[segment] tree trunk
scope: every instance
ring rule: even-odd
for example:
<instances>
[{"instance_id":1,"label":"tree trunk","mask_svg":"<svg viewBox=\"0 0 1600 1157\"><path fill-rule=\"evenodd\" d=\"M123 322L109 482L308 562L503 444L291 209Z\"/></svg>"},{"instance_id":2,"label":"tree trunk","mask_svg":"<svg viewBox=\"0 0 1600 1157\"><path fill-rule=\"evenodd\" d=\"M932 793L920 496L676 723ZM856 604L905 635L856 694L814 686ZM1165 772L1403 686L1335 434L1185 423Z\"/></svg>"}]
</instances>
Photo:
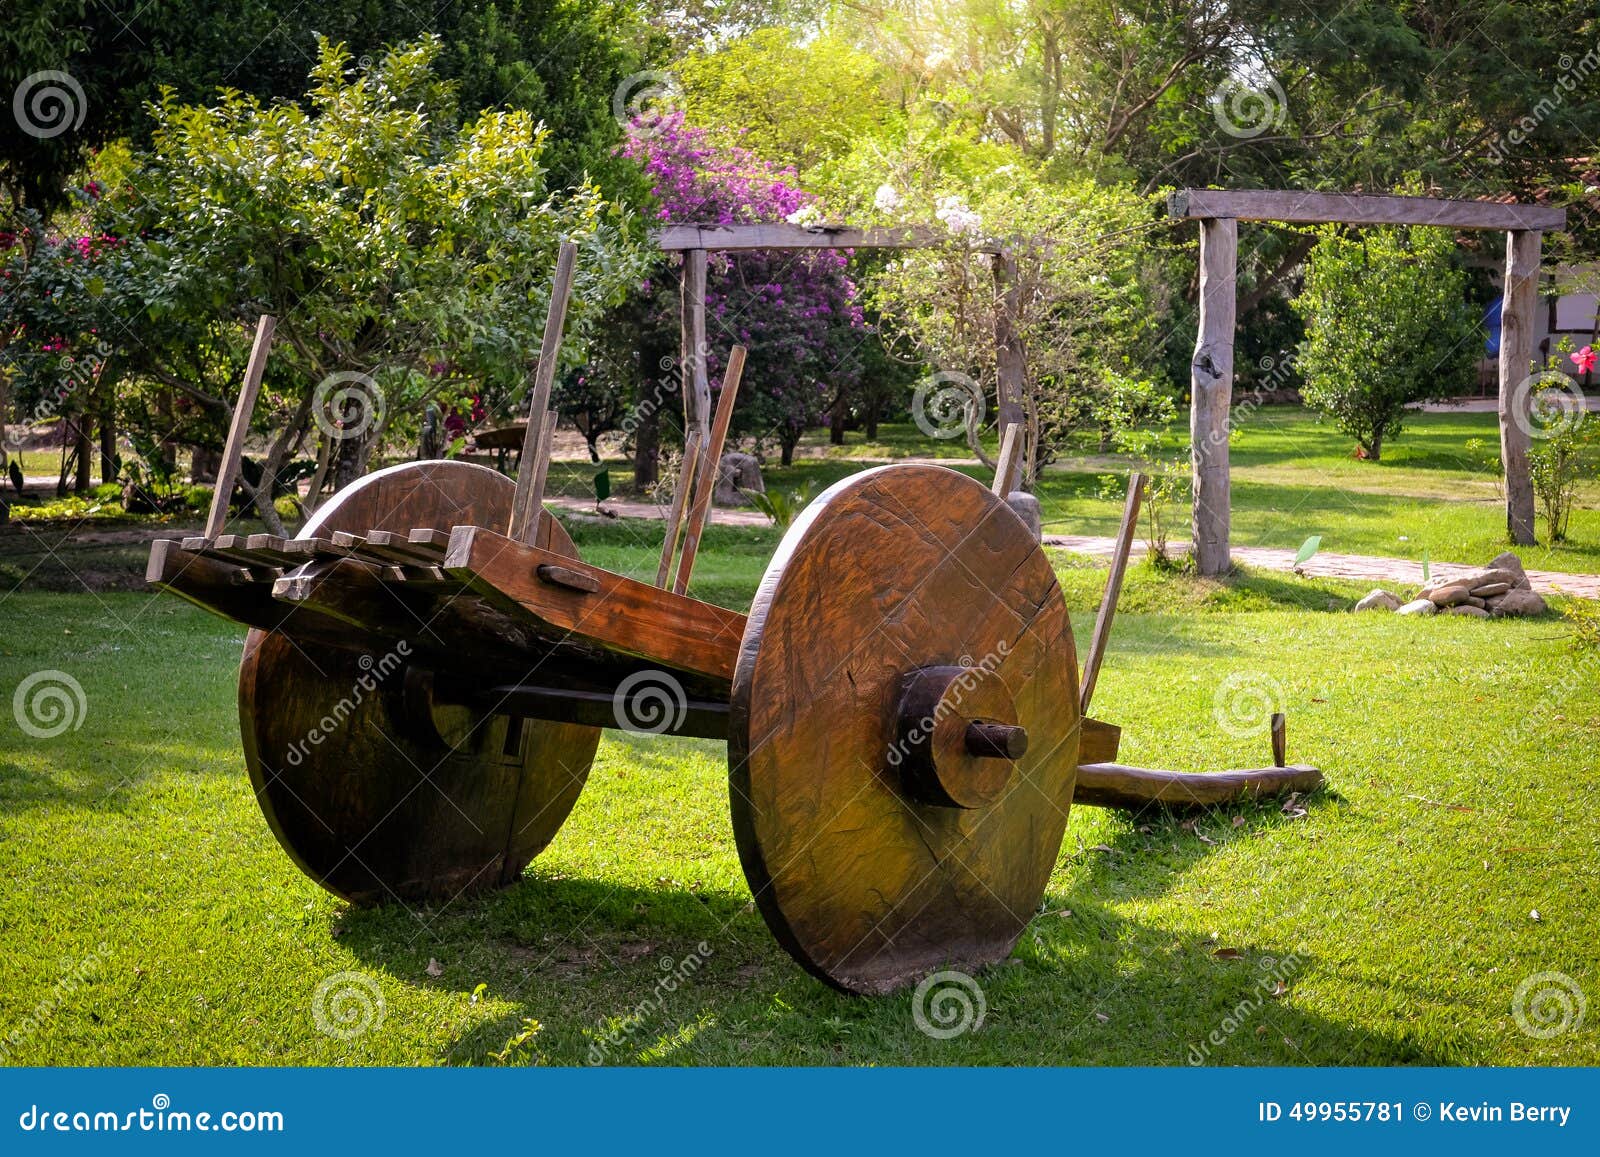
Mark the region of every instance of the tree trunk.
<instances>
[{"instance_id":1,"label":"tree trunk","mask_svg":"<svg viewBox=\"0 0 1600 1157\"><path fill-rule=\"evenodd\" d=\"M665 402L666 391L658 378L647 374L636 411L637 417L632 433L634 444L634 488L642 494L659 481L660 411ZM648 367L658 364L654 358L642 359Z\"/></svg>"},{"instance_id":2,"label":"tree trunk","mask_svg":"<svg viewBox=\"0 0 1600 1157\"><path fill-rule=\"evenodd\" d=\"M114 418L109 409L100 415L99 426L100 470L102 483L108 484L117 482L116 443L116 436Z\"/></svg>"},{"instance_id":3,"label":"tree trunk","mask_svg":"<svg viewBox=\"0 0 1600 1157\"><path fill-rule=\"evenodd\" d=\"M800 437L800 432L790 433L786 431L781 440L781 466L788 467L792 465L794 452Z\"/></svg>"},{"instance_id":4,"label":"tree trunk","mask_svg":"<svg viewBox=\"0 0 1600 1157\"><path fill-rule=\"evenodd\" d=\"M848 413L848 401L845 391L841 386L836 392L830 414L830 445L844 445L845 441L846 424Z\"/></svg>"},{"instance_id":5,"label":"tree trunk","mask_svg":"<svg viewBox=\"0 0 1600 1157\"><path fill-rule=\"evenodd\" d=\"M878 434L879 414L879 403L875 398L868 401L864 418L865 437L868 442L876 442Z\"/></svg>"},{"instance_id":6,"label":"tree trunk","mask_svg":"<svg viewBox=\"0 0 1600 1157\"><path fill-rule=\"evenodd\" d=\"M86 414L80 414L74 420L74 428L76 443L76 470L74 490L80 493L88 491L92 485L92 459L93 447L90 432L90 417Z\"/></svg>"}]
</instances>

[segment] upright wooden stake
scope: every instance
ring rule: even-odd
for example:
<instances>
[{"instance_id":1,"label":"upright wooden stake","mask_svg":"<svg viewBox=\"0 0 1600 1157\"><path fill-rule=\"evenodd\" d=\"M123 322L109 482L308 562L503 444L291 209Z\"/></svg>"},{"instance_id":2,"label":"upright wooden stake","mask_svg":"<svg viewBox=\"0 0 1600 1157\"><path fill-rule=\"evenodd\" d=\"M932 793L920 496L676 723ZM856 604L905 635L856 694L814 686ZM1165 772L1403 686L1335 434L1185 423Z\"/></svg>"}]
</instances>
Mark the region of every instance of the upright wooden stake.
<instances>
[{"instance_id":1,"label":"upright wooden stake","mask_svg":"<svg viewBox=\"0 0 1600 1157\"><path fill-rule=\"evenodd\" d=\"M1499 418L1508 534L1515 544L1535 543L1535 504L1528 459L1531 423L1531 376L1542 234L1537 231L1513 231L1508 233L1499 355Z\"/></svg>"},{"instance_id":2,"label":"upright wooden stake","mask_svg":"<svg viewBox=\"0 0 1600 1157\"><path fill-rule=\"evenodd\" d=\"M1080 705L1082 714L1088 714L1100 667L1103 660L1138 520L1146 476L1135 471L1130 477L1125 509L1115 546L1102 603L1099 609L1080 686Z\"/></svg>"},{"instance_id":3,"label":"upright wooden stake","mask_svg":"<svg viewBox=\"0 0 1600 1157\"><path fill-rule=\"evenodd\" d=\"M664 589L668 584L672 562L675 556L681 519L693 486L693 480L699 461L699 454L702 438L699 429L690 429L687 434L678 477L666 523L666 533L655 585Z\"/></svg>"},{"instance_id":4,"label":"upright wooden stake","mask_svg":"<svg viewBox=\"0 0 1600 1157\"><path fill-rule=\"evenodd\" d=\"M240 396L234 408L227 441L217 475L212 503L205 528L204 537L209 540L221 534L226 524L231 494L239 472L244 442L256 402L275 326L275 316L262 314L259 320Z\"/></svg>"},{"instance_id":5,"label":"upright wooden stake","mask_svg":"<svg viewBox=\"0 0 1600 1157\"><path fill-rule=\"evenodd\" d=\"M685 594L693 567L700 537L708 518L715 485L718 477L721 452L729 426L747 352L743 345L735 345L729 355L710 439L705 446L696 486L695 499L686 529L683 550L673 588L675 593Z\"/></svg>"},{"instance_id":6,"label":"upright wooden stake","mask_svg":"<svg viewBox=\"0 0 1600 1157\"><path fill-rule=\"evenodd\" d=\"M544 432L576 261L577 247L573 242L564 242L559 249L540 355L536 370L518 473L508 537L525 544L532 544L539 528L546 466L540 454L541 443L547 446Z\"/></svg>"},{"instance_id":7,"label":"upright wooden stake","mask_svg":"<svg viewBox=\"0 0 1600 1157\"><path fill-rule=\"evenodd\" d=\"M549 463L553 448L553 442L558 420L558 413L554 409L545 411L541 425L541 435L535 457L536 466L532 486L532 493L538 496L538 505L534 508L537 513L542 507L542 496L545 488ZM537 518L525 541L529 544L541 547L545 547L544 518Z\"/></svg>"},{"instance_id":8,"label":"upright wooden stake","mask_svg":"<svg viewBox=\"0 0 1600 1157\"><path fill-rule=\"evenodd\" d=\"M1192 538L1198 573L1210 576L1225 574L1231 567L1229 548L1230 521L1229 430L1236 308L1237 221L1229 217L1200 221L1199 331L1191 366L1191 430L1193 477Z\"/></svg>"},{"instance_id":9,"label":"upright wooden stake","mask_svg":"<svg viewBox=\"0 0 1600 1157\"><path fill-rule=\"evenodd\" d=\"M1019 472L1023 426L1021 422L1017 421L1004 426L999 456L991 491L1004 500L1016 487L1016 476Z\"/></svg>"}]
</instances>

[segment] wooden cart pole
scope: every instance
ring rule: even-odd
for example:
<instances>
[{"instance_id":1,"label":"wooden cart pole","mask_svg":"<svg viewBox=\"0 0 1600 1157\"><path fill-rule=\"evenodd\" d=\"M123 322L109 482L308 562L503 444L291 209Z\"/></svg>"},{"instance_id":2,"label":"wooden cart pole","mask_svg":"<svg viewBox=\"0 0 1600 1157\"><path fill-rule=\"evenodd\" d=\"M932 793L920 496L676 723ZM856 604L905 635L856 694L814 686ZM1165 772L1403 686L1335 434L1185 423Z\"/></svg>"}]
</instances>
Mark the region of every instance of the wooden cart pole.
<instances>
[{"instance_id":1,"label":"wooden cart pole","mask_svg":"<svg viewBox=\"0 0 1600 1157\"><path fill-rule=\"evenodd\" d=\"M1199 330L1191 367L1191 431L1193 480L1192 537L1198 573L1207 576L1224 575L1231 567L1229 547L1230 523L1229 432L1236 310L1237 220L1225 217L1200 220Z\"/></svg>"},{"instance_id":2,"label":"wooden cart pole","mask_svg":"<svg viewBox=\"0 0 1600 1157\"><path fill-rule=\"evenodd\" d=\"M540 524L546 468L540 459L545 425L554 423L548 417L550 397L557 366L577 254L577 245L564 241L559 250L539 360L536 367L528 419L520 460L508 537L525 544L532 544Z\"/></svg>"},{"instance_id":3,"label":"wooden cart pole","mask_svg":"<svg viewBox=\"0 0 1600 1157\"><path fill-rule=\"evenodd\" d=\"M1499 355L1499 419L1508 533L1513 543L1526 545L1535 543L1535 504L1528 459L1531 423L1531 382L1535 313L1538 302L1538 285L1542 232L1532 230L1513 230L1508 233Z\"/></svg>"},{"instance_id":4,"label":"wooden cart pole","mask_svg":"<svg viewBox=\"0 0 1600 1157\"><path fill-rule=\"evenodd\" d=\"M231 494L239 473L245 439L256 403L275 327L275 316L263 314L259 319L240 397L234 408L224 453L218 470L212 502L203 536L209 540L221 534L226 524ZM262 484L271 487L271 479L263 479Z\"/></svg>"},{"instance_id":5,"label":"wooden cart pole","mask_svg":"<svg viewBox=\"0 0 1600 1157\"><path fill-rule=\"evenodd\" d=\"M1088 715L1100 667L1104 657L1137 524L1145 483L1145 475L1135 472L1130 477L1125 509L1115 546L1102 603L1099 609L1080 685L1080 708L1082 714Z\"/></svg>"},{"instance_id":6,"label":"wooden cart pole","mask_svg":"<svg viewBox=\"0 0 1600 1157\"><path fill-rule=\"evenodd\" d=\"M708 519L715 485L718 478L720 457L729 426L747 352L743 345L735 345L730 353L709 441L704 444L696 485L694 502L686 528L683 549L673 587L674 593L685 594L693 567L701 534Z\"/></svg>"},{"instance_id":7,"label":"wooden cart pole","mask_svg":"<svg viewBox=\"0 0 1600 1157\"><path fill-rule=\"evenodd\" d=\"M1016 487L1021 463L1021 446L1023 427L1022 422L1014 422L1003 427L1000 451L991 490L997 496L1005 500Z\"/></svg>"}]
</instances>

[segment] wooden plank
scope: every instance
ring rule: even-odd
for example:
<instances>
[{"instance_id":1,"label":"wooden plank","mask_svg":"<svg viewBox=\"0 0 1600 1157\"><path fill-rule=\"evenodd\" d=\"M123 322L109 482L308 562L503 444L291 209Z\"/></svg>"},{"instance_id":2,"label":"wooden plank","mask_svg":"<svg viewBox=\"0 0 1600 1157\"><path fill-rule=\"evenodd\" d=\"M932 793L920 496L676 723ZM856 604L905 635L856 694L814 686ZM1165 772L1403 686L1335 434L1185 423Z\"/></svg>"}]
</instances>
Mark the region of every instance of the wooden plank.
<instances>
[{"instance_id":1,"label":"wooden plank","mask_svg":"<svg viewBox=\"0 0 1600 1157\"><path fill-rule=\"evenodd\" d=\"M1005 426L1001 442L1001 448L991 489L994 494L1004 499L1011 493L1016 484L1016 475L1019 471L1021 439L1023 428L1020 422L1014 422Z\"/></svg>"},{"instance_id":2,"label":"wooden plank","mask_svg":"<svg viewBox=\"0 0 1600 1157\"><path fill-rule=\"evenodd\" d=\"M263 579L273 574L276 563L262 556L251 553L245 545L245 536L221 535L212 540L195 535L181 540L181 549L189 553L238 567L248 568L254 578Z\"/></svg>"},{"instance_id":3,"label":"wooden plank","mask_svg":"<svg viewBox=\"0 0 1600 1157\"><path fill-rule=\"evenodd\" d=\"M221 534L226 524L230 498L239 473L245 439L256 403L275 327L275 316L264 314L259 318L240 396L234 408L224 451L217 475L212 503L205 526L204 538L214 539Z\"/></svg>"},{"instance_id":4,"label":"wooden plank","mask_svg":"<svg viewBox=\"0 0 1600 1157\"><path fill-rule=\"evenodd\" d=\"M1191 368L1191 434L1193 473L1192 539L1198 573L1205 577L1225 574L1231 567L1229 548L1230 520L1229 435L1236 303L1237 222L1230 218L1201 221L1200 242L1199 327Z\"/></svg>"},{"instance_id":5,"label":"wooden plank","mask_svg":"<svg viewBox=\"0 0 1600 1157\"><path fill-rule=\"evenodd\" d=\"M809 227L780 223L762 223L710 226L684 225L669 226L657 232L655 238L657 246L664 251L784 249L799 250L865 248L919 248L947 241L950 234L923 226L865 229L837 225ZM981 250L997 251L997 246L982 245Z\"/></svg>"},{"instance_id":6,"label":"wooden plank","mask_svg":"<svg viewBox=\"0 0 1600 1157\"><path fill-rule=\"evenodd\" d=\"M558 555L518 543L485 528L461 525L453 531L444 571L478 592L514 605L542 624L604 650L731 682L746 616L670 592ZM593 593L543 581L537 576L540 565L555 565L592 578L599 588Z\"/></svg>"},{"instance_id":7,"label":"wooden plank","mask_svg":"<svg viewBox=\"0 0 1600 1157\"><path fill-rule=\"evenodd\" d=\"M559 251L541 348L529 405L529 421L525 431L509 530L510 536L521 542L530 542L538 529L542 507L542 482L544 475L540 466L539 451L555 375L577 255L577 246L571 242L563 242ZM536 478L541 485L535 490Z\"/></svg>"},{"instance_id":8,"label":"wooden plank","mask_svg":"<svg viewBox=\"0 0 1600 1157\"><path fill-rule=\"evenodd\" d=\"M1536 231L1519 231L1508 234L1499 351L1499 422L1508 534L1514 544L1529 545L1535 543L1535 501L1529 464L1534 344L1542 234Z\"/></svg>"},{"instance_id":9,"label":"wooden plank","mask_svg":"<svg viewBox=\"0 0 1600 1157\"><path fill-rule=\"evenodd\" d=\"M678 477L665 525L665 537L655 585L663 590L667 587L673 560L675 556L683 513L693 486L693 480L700 458L701 432L697 429L690 429L687 434Z\"/></svg>"},{"instance_id":10,"label":"wooden plank","mask_svg":"<svg viewBox=\"0 0 1600 1157\"><path fill-rule=\"evenodd\" d=\"M1295 792L1308 793L1324 786L1324 777L1317 768L1303 765L1206 773L1190 773L1134 767L1112 763L1085 763L1079 765L1072 803L1142 812L1148 810L1193 811Z\"/></svg>"},{"instance_id":11,"label":"wooden plank","mask_svg":"<svg viewBox=\"0 0 1600 1157\"><path fill-rule=\"evenodd\" d=\"M708 348L706 334L705 301L707 286L707 255L704 249L696 249L685 253L680 278L680 356L686 424L685 429L698 429L704 436L709 430L711 406L706 363Z\"/></svg>"},{"instance_id":12,"label":"wooden plank","mask_svg":"<svg viewBox=\"0 0 1600 1157\"><path fill-rule=\"evenodd\" d=\"M548 543L539 535L548 528L548 519L543 518L542 497L545 489L559 413L552 409L545 412L538 446L535 457L532 493L538 496L538 508L535 512L528 532L522 540L544 548Z\"/></svg>"},{"instance_id":13,"label":"wooden plank","mask_svg":"<svg viewBox=\"0 0 1600 1157\"><path fill-rule=\"evenodd\" d=\"M696 556L700 539L709 516L713 494L719 471L719 461L733 412L747 353L745 346L736 345L732 348L726 367L710 439L702 453L694 500L684 537L684 544L673 589L678 594L686 593Z\"/></svg>"},{"instance_id":14,"label":"wooden plank","mask_svg":"<svg viewBox=\"0 0 1600 1157\"><path fill-rule=\"evenodd\" d=\"M1420 225L1465 229L1550 231L1566 228L1565 209L1534 205L1397 196L1281 190L1222 190L1186 189L1170 194L1168 204L1169 217L1197 219L1230 219L1295 223L1331 222L1358 225Z\"/></svg>"},{"instance_id":15,"label":"wooden plank","mask_svg":"<svg viewBox=\"0 0 1600 1157\"><path fill-rule=\"evenodd\" d=\"M315 557L315 546L311 540L288 539L281 536L261 533L249 535L246 540L247 547L252 551L275 558L278 566L291 567L300 565Z\"/></svg>"},{"instance_id":16,"label":"wooden plank","mask_svg":"<svg viewBox=\"0 0 1600 1157\"><path fill-rule=\"evenodd\" d=\"M1094 718L1082 717L1080 743L1078 759L1080 763L1102 763L1114 761L1119 751L1121 728Z\"/></svg>"},{"instance_id":17,"label":"wooden plank","mask_svg":"<svg viewBox=\"0 0 1600 1157\"><path fill-rule=\"evenodd\" d=\"M1135 472L1130 477L1124 513L1115 545L1103 599L1099 609L1081 682L1080 708L1084 716L1088 714L1100 667L1105 654L1138 519L1145 483L1144 474Z\"/></svg>"}]
</instances>

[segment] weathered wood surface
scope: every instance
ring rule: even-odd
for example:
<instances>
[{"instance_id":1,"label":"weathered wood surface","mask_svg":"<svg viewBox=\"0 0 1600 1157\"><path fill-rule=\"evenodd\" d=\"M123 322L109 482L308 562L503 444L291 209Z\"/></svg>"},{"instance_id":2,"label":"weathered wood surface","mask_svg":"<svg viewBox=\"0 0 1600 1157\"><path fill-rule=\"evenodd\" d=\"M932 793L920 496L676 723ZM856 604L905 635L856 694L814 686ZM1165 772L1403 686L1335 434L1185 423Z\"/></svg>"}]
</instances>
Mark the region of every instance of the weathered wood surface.
<instances>
[{"instance_id":1,"label":"weathered wood surface","mask_svg":"<svg viewBox=\"0 0 1600 1157\"><path fill-rule=\"evenodd\" d=\"M1231 566L1229 546L1230 516L1229 434L1236 306L1237 222L1231 219L1210 219L1201 221L1198 339L1191 364L1191 448L1193 472L1192 539L1198 572L1205 577L1226 574Z\"/></svg>"},{"instance_id":2,"label":"weathered wood surface","mask_svg":"<svg viewBox=\"0 0 1600 1157\"><path fill-rule=\"evenodd\" d=\"M1323 786L1324 778L1317 768L1301 765L1208 773L1189 773L1134 767L1112 763L1085 763L1078 767L1073 804L1141 811L1148 809L1176 811L1198 810L1295 792L1308 793Z\"/></svg>"},{"instance_id":3,"label":"weathered wood surface","mask_svg":"<svg viewBox=\"0 0 1600 1157\"><path fill-rule=\"evenodd\" d=\"M1527 545L1535 543L1535 500L1529 462L1534 344L1542 235L1536 231L1521 231L1508 234L1498 361L1501 458L1504 475L1507 530L1513 543Z\"/></svg>"},{"instance_id":4,"label":"weathered wood surface","mask_svg":"<svg viewBox=\"0 0 1600 1157\"><path fill-rule=\"evenodd\" d=\"M1400 196L1279 190L1227 190L1185 189L1169 194L1168 211L1171 217L1198 219L1218 218L1295 223L1331 222L1358 225L1414 225L1487 230L1564 230L1567 211L1555 207Z\"/></svg>"},{"instance_id":5,"label":"weathered wood surface","mask_svg":"<svg viewBox=\"0 0 1600 1157\"><path fill-rule=\"evenodd\" d=\"M1002 250L993 257L992 266L996 303L994 317L999 425L1006 429L1023 424L1026 420L1025 397L1027 369L1026 349L1018 328L1023 306L1021 277L1014 253Z\"/></svg>"},{"instance_id":6,"label":"weathered wood surface","mask_svg":"<svg viewBox=\"0 0 1600 1157\"><path fill-rule=\"evenodd\" d=\"M535 371L529 406L529 421L525 428L513 506L507 534L518 541L529 542L540 526L543 495L544 464L540 452L542 446L547 448L553 431L549 410L549 401L557 368L568 303L576 264L577 248L573 242L563 242L559 249L539 359Z\"/></svg>"},{"instance_id":7,"label":"weathered wood surface","mask_svg":"<svg viewBox=\"0 0 1600 1157\"><path fill-rule=\"evenodd\" d=\"M226 524L231 495L239 473L245 440L255 407L275 327L275 316L264 314L259 318L240 396L234 408L203 537L213 539L221 534ZM270 479L263 483L270 486Z\"/></svg>"},{"instance_id":8,"label":"weathered wood surface","mask_svg":"<svg viewBox=\"0 0 1600 1157\"><path fill-rule=\"evenodd\" d=\"M463 526L455 530L443 567L445 573L479 594L499 599L555 632L570 634L591 647L726 682L731 680L746 616L657 588L652 585L516 543L483 527ZM548 564L560 564L571 574L593 582L594 591L576 589L572 581L557 583L540 579L538 568Z\"/></svg>"},{"instance_id":9,"label":"weathered wood surface","mask_svg":"<svg viewBox=\"0 0 1600 1157\"><path fill-rule=\"evenodd\" d=\"M434 633L459 650L462 641L445 620L420 625L381 572L365 563L338 559L307 566L280 585L324 566L347 568L369 580L369 595L392 603L394 623L410 630L406 650L367 630L341 629L344 646L320 644L297 631L251 631L241 666L239 700L246 759L256 794L278 840L307 874L337 894L361 903L455 898L460 892L509 884L553 837L580 792L599 740L599 729L443 704L405 693L413 657ZM506 526L515 489L509 480L487 468L453 461L427 461L390 468L361 479L324 506L302 532L307 538L427 528L443 532L463 521ZM357 583L337 582L349 595ZM571 550L563 535L550 541ZM302 604L300 614L321 614Z\"/></svg>"},{"instance_id":10,"label":"weathered wood surface","mask_svg":"<svg viewBox=\"0 0 1600 1157\"><path fill-rule=\"evenodd\" d=\"M665 251L728 251L762 249L789 249L794 250L872 248L916 248L949 242L949 232L921 226L863 229L841 225L803 226L780 223L758 223L729 225L673 225L658 231L655 236L656 246ZM999 252L998 243L981 242L976 246L980 251Z\"/></svg>"},{"instance_id":11,"label":"weathered wood surface","mask_svg":"<svg viewBox=\"0 0 1600 1157\"><path fill-rule=\"evenodd\" d=\"M708 350L705 305L707 286L707 253L702 247L685 252L680 273L680 367L686 431L698 431L702 439L708 436L711 416L710 390L707 367Z\"/></svg>"},{"instance_id":12,"label":"weathered wood surface","mask_svg":"<svg viewBox=\"0 0 1600 1157\"><path fill-rule=\"evenodd\" d=\"M1016 488L1018 476L1021 471L1021 458L1024 429L1020 421L1005 425L991 491L1003 500Z\"/></svg>"},{"instance_id":13,"label":"weathered wood surface","mask_svg":"<svg viewBox=\"0 0 1600 1157\"><path fill-rule=\"evenodd\" d=\"M1099 608L1081 681L1081 711L1087 715L1107 647L1133 541L1136 531L1145 482L1144 474L1135 472L1130 475L1124 513L1115 544L1102 601Z\"/></svg>"},{"instance_id":14,"label":"weathered wood surface","mask_svg":"<svg viewBox=\"0 0 1600 1157\"><path fill-rule=\"evenodd\" d=\"M708 519L722 451L731 420L747 353L745 346L735 345L730 352L709 438L700 454L700 463L695 484L694 498L684 533L683 545L672 590L678 594L685 594L693 569L701 536Z\"/></svg>"},{"instance_id":15,"label":"weathered wood surface","mask_svg":"<svg viewBox=\"0 0 1600 1157\"><path fill-rule=\"evenodd\" d=\"M1116 759L1120 744L1121 729L1115 725L1086 716L1082 720L1079 756L1080 764L1087 763L1112 762Z\"/></svg>"},{"instance_id":16,"label":"weathered wood surface","mask_svg":"<svg viewBox=\"0 0 1600 1157\"><path fill-rule=\"evenodd\" d=\"M1077 667L1065 606L1051 566L1020 520L981 483L953 471L929 465L896 465L854 475L818 497L787 533L760 587L741 646L729 725L730 800L740 859L762 915L786 950L812 974L845 991L889 992L943 966L973 970L1006 957L1036 908L1058 853L1071 799L1079 745ZM995 679L1009 696L1030 742L995 802L975 809L913 803L889 759L899 728L898 692L909 670L940 665L971 666L977 685Z\"/></svg>"},{"instance_id":17,"label":"weathered wood surface","mask_svg":"<svg viewBox=\"0 0 1600 1157\"><path fill-rule=\"evenodd\" d=\"M681 528L683 513L688 502L696 472L700 465L702 436L698 429L690 428L687 432L678 476L665 522L665 535L655 585L664 589L668 586Z\"/></svg>"}]
</instances>

